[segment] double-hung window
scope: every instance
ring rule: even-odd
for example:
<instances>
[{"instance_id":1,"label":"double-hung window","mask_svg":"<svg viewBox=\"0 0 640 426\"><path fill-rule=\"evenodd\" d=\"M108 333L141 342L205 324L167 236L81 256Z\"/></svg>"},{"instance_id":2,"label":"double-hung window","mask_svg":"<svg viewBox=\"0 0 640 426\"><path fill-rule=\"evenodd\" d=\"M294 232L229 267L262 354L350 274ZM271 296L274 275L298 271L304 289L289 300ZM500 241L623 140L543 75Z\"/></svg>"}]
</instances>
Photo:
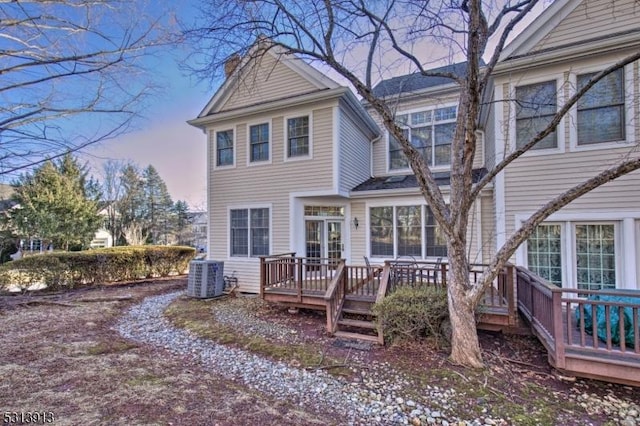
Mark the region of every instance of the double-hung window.
<instances>
[{"instance_id":1,"label":"double-hung window","mask_svg":"<svg viewBox=\"0 0 640 426\"><path fill-rule=\"evenodd\" d=\"M216 166L226 166L233 165L234 161L234 153L233 130L227 130L223 131L216 132Z\"/></svg>"},{"instance_id":2,"label":"double-hung window","mask_svg":"<svg viewBox=\"0 0 640 426\"><path fill-rule=\"evenodd\" d=\"M287 129L286 150L288 158L308 156L310 149L310 140L309 115L291 118L287 118Z\"/></svg>"},{"instance_id":3,"label":"double-hung window","mask_svg":"<svg viewBox=\"0 0 640 426\"><path fill-rule=\"evenodd\" d=\"M520 148L528 143L549 125L557 111L557 95L556 80L516 87L516 147ZM544 138L536 143L531 149L544 149L555 148L558 146L557 139L557 132L555 129Z\"/></svg>"},{"instance_id":4,"label":"double-hung window","mask_svg":"<svg viewBox=\"0 0 640 426\"><path fill-rule=\"evenodd\" d=\"M249 146L250 144L249 153L249 161L252 162L269 161L269 140L270 136L269 125L268 123L263 123L261 124L253 125L249 126Z\"/></svg>"},{"instance_id":5,"label":"double-hung window","mask_svg":"<svg viewBox=\"0 0 640 426\"><path fill-rule=\"evenodd\" d=\"M249 209L234 209L230 210L230 252L231 256L238 257L260 256L269 254L269 235L270 231L269 208L251 208Z\"/></svg>"},{"instance_id":6,"label":"double-hung window","mask_svg":"<svg viewBox=\"0 0 640 426\"><path fill-rule=\"evenodd\" d=\"M418 111L408 114L397 115L396 120L411 144L423 157L428 166L433 167L450 165L451 145L456 127L457 107L455 106L435 109ZM390 135L389 142L389 166L390 170L408 168L408 162L399 142Z\"/></svg>"},{"instance_id":7,"label":"double-hung window","mask_svg":"<svg viewBox=\"0 0 640 426\"><path fill-rule=\"evenodd\" d=\"M446 239L440 228L436 223L431 209L424 205L413 205L411 206L389 206L373 207L369 208L370 232L370 256L380 258L403 257L447 257Z\"/></svg>"},{"instance_id":8,"label":"double-hung window","mask_svg":"<svg viewBox=\"0 0 640 426\"><path fill-rule=\"evenodd\" d=\"M585 93L577 102L577 131L578 137L577 141L579 146L608 142L625 140L625 103L624 80L624 69L622 68L609 74L600 80ZM578 90L582 89L596 73L577 75L577 86Z\"/></svg>"}]
</instances>

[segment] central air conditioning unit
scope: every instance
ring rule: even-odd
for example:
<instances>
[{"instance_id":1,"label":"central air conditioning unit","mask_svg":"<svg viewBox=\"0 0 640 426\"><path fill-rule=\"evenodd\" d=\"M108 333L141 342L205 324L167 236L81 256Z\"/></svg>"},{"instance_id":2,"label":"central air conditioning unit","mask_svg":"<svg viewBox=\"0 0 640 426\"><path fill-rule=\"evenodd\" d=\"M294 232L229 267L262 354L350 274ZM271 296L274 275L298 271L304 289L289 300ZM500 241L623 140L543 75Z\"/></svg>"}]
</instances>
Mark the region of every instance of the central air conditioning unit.
<instances>
[{"instance_id":1,"label":"central air conditioning unit","mask_svg":"<svg viewBox=\"0 0 640 426\"><path fill-rule=\"evenodd\" d=\"M190 262L189 269L187 292L187 296L198 298L210 298L219 296L223 294L224 286L224 280L223 271L224 263L219 261L207 260L194 260Z\"/></svg>"}]
</instances>

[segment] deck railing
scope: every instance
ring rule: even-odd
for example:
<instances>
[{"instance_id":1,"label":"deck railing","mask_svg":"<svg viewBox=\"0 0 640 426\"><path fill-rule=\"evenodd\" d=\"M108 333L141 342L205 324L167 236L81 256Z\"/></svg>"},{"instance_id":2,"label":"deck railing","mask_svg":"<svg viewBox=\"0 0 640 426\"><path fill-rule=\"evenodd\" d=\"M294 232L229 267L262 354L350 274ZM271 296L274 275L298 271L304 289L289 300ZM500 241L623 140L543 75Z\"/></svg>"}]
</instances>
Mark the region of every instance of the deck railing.
<instances>
[{"instance_id":1,"label":"deck railing","mask_svg":"<svg viewBox=\"0 0 640 426\"><path fill-rule=\"evenodd\" d=\"M640 301L634 302L591 300L585 298L591 295L608 296L628 296L640 297L638 293L633 293L623 290L578 290L557 287L522 267L517 267L517 283L518 305L523 315L527 318L549 352L557 368L565 368L569 357L596 356L613 364L636 365L640 369L640 318ZM604 309L604 336L598 336L598 328L596 314L597 305ZM625 309L632 314L630 322L620 321L614 325L612 313L616 312L623 318ZM636 336L630 346L623 338L632 326ZM585 313L592 313L593 324L589 329L585 322ZM620 342L616 343L612 337L615 329L621 336ZM597 374L592 371L586 371L585 374ZM580 314L576 318L576 311Z\"/></svg>"},{"instance_id":2,"label":"deck railing","mask_svg":"<svg viewBox=\"0 0 640 426\"><path fill-rule=\"evenodd\" d=\"M338 266L333 278L324 296L326 307L327 331L330 333L336 333L338 322L345 299L347 278L346 269L347 271L344 261L341 261Z\"/></svg>"}]
</instances>

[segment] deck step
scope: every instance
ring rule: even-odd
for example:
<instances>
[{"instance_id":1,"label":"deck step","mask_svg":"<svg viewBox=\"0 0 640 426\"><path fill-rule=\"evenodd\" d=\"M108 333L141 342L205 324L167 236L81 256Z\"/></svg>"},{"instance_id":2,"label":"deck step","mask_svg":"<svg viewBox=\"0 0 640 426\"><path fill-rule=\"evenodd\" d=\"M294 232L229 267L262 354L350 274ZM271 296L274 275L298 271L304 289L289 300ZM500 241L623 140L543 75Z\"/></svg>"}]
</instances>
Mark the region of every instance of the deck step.
<instances>
[{"instance_id":1,"label":"deck step","mask_svg":"<svg viewBox=\"0 0 640 426\"><path fill-rule=\"evenodd\" d=\"M343 307L342 311L343 313L360 315L371 316L372 316L372 313L370 309L355 308Z\"/></svg>"},{"instance_id":2,"label":"deck step","mask_svg":"<svg viewBox=\"0 0 640 426\"><path fill-rule=\"evenodd\" d=\"M354 327L370 329L374 330L378 328L377 327L376 324L371 321L358 320L345 318L343 318L338 320L338 325L343 325L349 327Z\"/></svg>"},{"instance_id":3,"label":"deck step","mask_svg":"<svg viewBox=\"0 0 640 426\"><path fill-rule=\"evenodd\" d=\"M340 331L339 330L334 333L334 337L338 337L347 339L351 339L362 340L374 343L378 343L378 337L376 336L350 332Z\"/></svg>"}]
</instances>

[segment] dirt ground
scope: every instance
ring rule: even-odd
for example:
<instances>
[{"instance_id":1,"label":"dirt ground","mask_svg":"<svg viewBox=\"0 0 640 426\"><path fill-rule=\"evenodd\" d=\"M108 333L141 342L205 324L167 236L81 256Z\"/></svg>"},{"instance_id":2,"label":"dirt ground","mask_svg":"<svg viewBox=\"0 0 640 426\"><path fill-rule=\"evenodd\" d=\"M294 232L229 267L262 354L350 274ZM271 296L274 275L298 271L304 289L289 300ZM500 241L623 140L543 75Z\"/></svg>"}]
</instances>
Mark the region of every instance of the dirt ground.
<instances>
[{"instance_id":1,"label":"dirt ground","mask_svg":"<svg viewBox=\"0 0 640 426\"><path fill-rule=\"evenodd\" d=\"M0 350L0 408L3 414L17 412L52 412L57 425L128 425L151 424L174 425L262 425L343 424L332 412L307 412L272 395L262 394L241 384L221 378L191 359L175 356L163 350L127 341L110 328L126 308L148 296L186 288L186 278L182 278L79 290L48 296L0 296L0 329L3 335ZM445 348L437 348L427 341L382 348L374 346L368 350L358 350L340 345L324 333L324 314L304 311L292 315L282 308L253 302L256 317L293 328L309 352L322 353L320 363L352 363L354 368L335 369L335 374L358 376L358 367L375 362L412 377L414 381L463 390L464 399L457 402L459 418L472 418L482 412L509 419L514 424L618 424L618 419L600 400L617 400L640 404L640 390L627 387L562 377L548 367L543 349L533 338L485 333L481 338L488 367L483 371L470 371L448 364ZM221 301L204 302L180 299L184 323L199 321L204 330L214 320L208 316L188 317ZM271 342L269 347L260 346L259 353L275 358L292 354L275 350L280 343ZM226 343L252 349L246 342L231 338ZM305 359L287 361L304 365ZM182 318L171 318L177 324Z\"/></svg>"}]
</instances>

